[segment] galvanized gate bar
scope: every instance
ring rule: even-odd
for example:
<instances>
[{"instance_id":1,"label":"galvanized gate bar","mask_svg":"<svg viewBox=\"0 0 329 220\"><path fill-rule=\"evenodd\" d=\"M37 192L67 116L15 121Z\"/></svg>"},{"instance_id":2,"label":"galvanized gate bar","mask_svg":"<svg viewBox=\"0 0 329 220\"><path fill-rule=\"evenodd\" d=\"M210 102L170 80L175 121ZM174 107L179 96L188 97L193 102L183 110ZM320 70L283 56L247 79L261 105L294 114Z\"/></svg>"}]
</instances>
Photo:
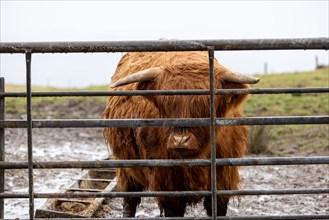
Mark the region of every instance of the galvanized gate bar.
<instances>
[{"instance_id":1,"label":"galvanized gate bar","mask_svg":"<svg viewBox=\"0 0 329 220\"><path fill-rule=\"evenodd\" d=\"M226 220L245 220L243 219L250 220L254 219L257 220L263 220L261 219L268 220L281 220L285 219L289 220L294 219L300 220L301 219L329 219L329 215L280 215L282 216L272 215L274 216L268 215L270 216L234 216L230 217L226 216L227 217L218 217L215 219ZM207 217L148 217L142 219L149 220L208 220L213 218ZM133 220L130 218L109 218L108 220ZM73 220L78 220L78 219L72 218L70 219ZM107 220L105 217L104 220ZM319 216L319 218L315 217ZM80 219L80 220L84 220L82 219Z\"/></svg>"},{"instance_id":2,"label":"galvanized gate bar","mask_svg":"<svg viewBox=\"0 0 329 220\"><path fill-rule=\"evenodd\" d=\"M28 158L28 181L29 185L28 189L29 193L29 209L30 219L34 219L34 191L33 170L33 156L32 135L32 101L31 90L32 92L31 85L31 63L32 55L30 50L27 50L25 55L26 63L26 79L27 107L26 105L27 113L27 136Z\"/></svg>"},{"instance_id":3,"label":"galvanized gate bar","mask_svg":"<svg viewBox=\"0 0 329 220\"><path fill-rule=\"evenodd\" d=\"M215 219L226 220L254 220L252 219L259 220L291 220L312 219L329 219L329 215L269 215L265 216L234 216L218 217ZM213 218L209 217L148 217L142 219L149 220L210 220ZM100 218L103 220L132 220L132 218ZM70 220L86 220L86 218L70 218ZM37 218L35 219L42 220L50 220L47 218ZM52 220L61 220L61 218L52 218ZM19 219L22 220L28 220L26 219ZM92 218L96 220L98 218ZM15 219L10 219L11 220L17 220ZM9 219L5 219L5 220L9 220Z\"/></svg>"},{"instance_id":4,"label":"galvanized gate bar","mask_svg":"<svg viewBox=\"0 0 329 220\"><path fill-rule=\"evenodd\" d=\"M32 97L66 97L89 96L144 96L167 95L209 95L211 91L207 90L145 90L141 91L138 90L134 91L87 91L49 92L32 92ZM319 88L277 88L269 89L265 88L253 89L219 89L215 90L215 94L287 94L306 93L304 94L313 93L329 93L329 88L325 87ZM26 92L0 92L0 97L26 97Z\"/></svg>"},{"instance_id":5,"label":"galvanized gate bar","mask_svg":"<svg viewBox=\"0 0 329 220\"><path fill-rule=\"evenodd\" d=\"M47 120L32 120L32 128L77 128L106 127L147 127L170 126L192 127L193 126L210 126L211 124L209 118L188 118L184 119L178 118L172 118L168 119L87 119ZM235 118L215 118L216 126L225 126L248 125L286 125L317 124L329 124L329 116L286 116L282 117L257 117ZM0 128L27 128L27 122L23 120L8 120L6 121L0 120Z\"/></svg>"},{"instance_id":6,"label":"galvanized gate bar","mask_svg":"<svg viewBox=\"0 0 329 220\"><path fill-rule=\"evenodd\" d=\"M79 161L63 161L41 162L33 162L33 169L61 169L68 168L66 169L79 168L118 168L141 167L154 167L189 166L211 166L211 160L207 159L187 159L183 160L177 159L168 159L166 160L117 160ZM226 158L216 159L216 166L253 166L276 165L301 165L324 164L329 164L329 156L318 156L316 157L284 157L262 158ZM28 169L28 162L0 162L0 169Z\"/></svg>"},{"instance_id":7,"label":"galvanized gate bar","mask_svg":"<svg viewBox=\"0 0 329 220\"><path fill-rule=\"evenodd\" d=\"M177 191L155 192L117 192L95 193L78 193L74 194L70 193L71 194L59 193L35 193L35 198L77 198L82 197L80 198L101 197L150 197L169 196L173 197L178 196L209 196L214 193L216 199L216 195L244 195L248 196L263 195L283 195L306 194L329 194L329 188L320 188L318 189L289 189L267 190L222 190L213 192L211 191Z\"/></svg>"},{"instance_id":8,"label":"galvanized gate bar","mask_svg":"<svg viewBox=\"0 0 329 220\"><path fill-rule=\"evenodd\" d=\"M312 49L329 50L329 38L297 38L295 39L247 39L225 40L193 40L157 41L115 41L93 42L26 42L4 43L0 43L0 53L24 53L28 49L32 50L33 53L59 53L104 52L129 52L152 51L204 51L208 50L208 46L214 46L214 50L284 50L288 49L293 50L301 50Z\"/></svg>"},{"instance_id":9,"label":"galvanized gate bar","mask_svg":"<svg viewBox=\"0 0 329 220\"><path fill-rule=\"evenodd\" d=\"M329 215L269 215L265 216L229 216L231 217L225 216L218 217L215 219L226 220L257 220L291 220L312 219L329 219ZM149 220L210 220L213 218L209 217L148 217L142 219ZM124 218L91 218L95 220L97 219L108 220L131 220L134 218L126 218L122 217ZM86 220L86 218L70 218L70 220ZM49 220L49 218L37 218L35 219L42 220ZM64 218L50 218L53 220L61 220ZM17 220L15 219L4 219L7 220ZM22 220L28 220L26 219L19 219Z\"/></svg>"},{"instance_id":10,"label":"galvanized gate bar","mask_svg":"<svg viewBox=\"0 0 329 220\"><path fill-rule=\"evenodd\" d=\"M4 128L0 128L0 161L3 162L5 161L5 130ZM0 97L0 120L5 120L5 99L4 97ZM0 193L3 193L5 188L5 177L4 175L5 173L3 169L1 169L0 172ZM2 199L0 199L0 219L3 219L4 217L4 200ZM5 79L2 77L0 77L0 92L5 92Z\"/></svg>"},{"instance_id":11,"label":"galvanized gate bar","mask_svg":"<svg viewBox=\"0 0 329 220\"><path fill-rule=\"evenodd\" d=\"M216 220L217 214L217 197L216 193L217 189L217 176L216 155L216 120L215 122L216 117L215 98L214 65L214 47L212 46L213 47L208 47L209 65L209 70L210 92L210 107L209 105L210 111L210 137L211 159L211 187L212 217L215 220Z\"/></svg>"},{"instance_id":12,"label":"galvanized gate bar","mask_svg":"<svg viewBox=\"0 0 329 220\"><path fill-rule=\"evenodd\" d=\"M245 125L290 125L295 124L293 125L310 124L329 124L329 116L313 116L315 117L309 116L285 116L281 117L258 117L234 118L228 119L220 118L216 119L216 126L226 126Z\"/></svg>"},{"instance_id":13,"label":"galvanized gate bar","mask_svg":"<svg viewBox=\"0 0 329 220\"><path fill-rule=\"evenodd\" d=\"M102 193L98 192L61 193L35 193L35 198L91 198L114 197L157 197L161 196L162 197L191 196L212 196L212 191L166 191L164 192L106 192ZM317 188L315 189L287 189L265 190L222 190L213 192L218 195L229 195L233 196L238 195L250 196L269 195L286 195L309 194L329 194L329 188ZM0 198L20 199L24 199L29 198L29 193L1 193Z\"/></svg>"}]
</instances>

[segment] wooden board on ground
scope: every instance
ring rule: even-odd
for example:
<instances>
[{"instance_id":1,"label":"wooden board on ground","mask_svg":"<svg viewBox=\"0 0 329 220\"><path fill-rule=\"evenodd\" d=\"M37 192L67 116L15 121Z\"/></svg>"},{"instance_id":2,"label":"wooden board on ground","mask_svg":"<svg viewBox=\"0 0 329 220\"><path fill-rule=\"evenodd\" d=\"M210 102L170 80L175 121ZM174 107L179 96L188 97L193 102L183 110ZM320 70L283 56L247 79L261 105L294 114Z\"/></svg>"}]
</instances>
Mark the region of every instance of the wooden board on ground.
<instances>
[{"instance_id":1,"label":"wooden board on ground","mask_svg":"<svg viewBox=\"0 0 329 220\"><path fill-rule=\"evenodd\" d=\"M104 198L58 198L54 199L48 199L42 208L36 210L35 217L38 218L88 218L93 217L94 214L101 205L104 199ZM69 187L65 191L65 193L80 193L97 192L101 193L115 191L116 187L115 169L93 169L91 170L85 170L81 176Z\"/></svg>"}]
</instances>

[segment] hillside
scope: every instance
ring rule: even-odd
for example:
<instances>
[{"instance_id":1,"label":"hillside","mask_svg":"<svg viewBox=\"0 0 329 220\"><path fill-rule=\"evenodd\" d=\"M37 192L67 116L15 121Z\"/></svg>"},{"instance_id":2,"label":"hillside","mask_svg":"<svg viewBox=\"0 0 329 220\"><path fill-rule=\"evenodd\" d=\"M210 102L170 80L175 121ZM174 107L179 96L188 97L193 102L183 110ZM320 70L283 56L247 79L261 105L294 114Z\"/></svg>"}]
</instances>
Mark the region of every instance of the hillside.
<instances>
[{"instance_id":1,"label":"hillside","mask_svg":"<svg viewBox=\"0 0 329 220\"><path fill-rule=\"evenodd\" d=\"M265 128L261 133L265 139L265 146L256 146L261 149L255 151L250 147L252 153L268 153L276 155L313 155L319 155L324 154L328 155L329 151L329 125L290 125L288 126L265 126ZM266 95L251 95L245 107L245 114L247 117L268 116L295 116L329 115L329 97L327 93L322 94L288 94ZM100 118L101 113L105 106L106 101L106 97L72 97L66 98L57 97L53 98L37 98L33 99L33 118L67 118ZM259 84L251 86L254 88L290 88L329 87L329 67L310 72L288 73L265 75L257 76L262 79ZM6 119L24 117L26 100L23 98L6 98ZM33 87L33 91L77 91L77 89L64 89L40 87ZM21 85L6 85L6 91L23 91L26 89ZM107 85L102 86L93 86L80 90L107 90ZM251 126L251 133L255 136L259 136L259 128L256 126ZM259 139L255 145L260 143Z\"/></svg>"}]
</instances>

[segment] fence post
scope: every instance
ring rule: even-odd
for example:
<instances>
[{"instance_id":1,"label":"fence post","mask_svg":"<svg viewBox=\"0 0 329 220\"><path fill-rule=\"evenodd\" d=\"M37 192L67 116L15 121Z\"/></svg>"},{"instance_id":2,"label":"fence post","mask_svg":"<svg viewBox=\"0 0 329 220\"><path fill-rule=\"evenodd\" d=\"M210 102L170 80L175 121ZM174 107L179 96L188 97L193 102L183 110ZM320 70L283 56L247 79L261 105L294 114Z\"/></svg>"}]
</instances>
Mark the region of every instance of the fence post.
<instances>
[{"instance_id":1,"label":"fence post","mask_svg":"<svg viewBox=\"0 0 329 220\"><path fill-rule=\"evenodd\" d=\"M5 128L0 128L0 162L5 161ZM5 97L0 97L0 120L4 120L5 118ZM4 169L1 169L0 172L0 193L4 193L4 188L5 182L4 184L5 179L4 178L4 173L5 175ZM0 200L0 219L4 219L4 200L2 197ZM0 92L4 92L5 91L4 84L5 86L5 81L4 77L0 77Z\"/></svg>"},{"instance_id":2,"label":"fence post","mask_svg":"<svg viewBox=\"0 0 329 220\"><path fill-rule=\"evenodd\" d=\"M264 64L264 74L267 74L268 72L268 63L266 61Z\"/></svg>"},{"instance_id":3,"label":"fence post","mask_svg":"<svg viewBox=\"0 0 329 220\"><path fill-rule=\"evenodd\" d=\"M214 66L214 47L209 46L208 49L209 70L210 92L210 118L211 122L210 133L211 157L211 189L212 193L211 197L212 211L212 219L217 219L217 193L216 195L217 189L217 176L216 155L216 124L215 118L216 120L215 98Z\"/></svg>"},{"instance_id":4,"label":"fence post","mask_svg":"<svg viewBox=\"0 0 329 220\"><path fill-rule=\"evenodd\" d=\"M33 220L34 218L34 190L33 169L33 161L32 130L32 102L31 81L31 64L32 52L31 50L27 50L25 54L26 70L26 89L27 97L26 95L27 105L26 111L27 115L27 136L28 158L28 165L29 187L29 207L30 219Z\"/></svg>"}]
</instances>

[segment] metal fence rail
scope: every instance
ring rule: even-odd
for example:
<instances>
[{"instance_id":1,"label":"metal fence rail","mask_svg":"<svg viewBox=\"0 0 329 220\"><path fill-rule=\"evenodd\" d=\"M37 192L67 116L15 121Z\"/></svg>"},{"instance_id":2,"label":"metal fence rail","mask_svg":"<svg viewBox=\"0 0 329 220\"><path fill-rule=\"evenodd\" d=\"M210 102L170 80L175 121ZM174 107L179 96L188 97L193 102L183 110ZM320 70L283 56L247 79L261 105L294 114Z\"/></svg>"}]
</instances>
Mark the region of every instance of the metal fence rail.
<instances>
[{"instance_id":1,"label":"metal fence rail","mask_svg":"<svg viewBox=\"0 0 329 220\"><path fill-rule=\"evenodd\" d=\"M164 196L189 196L193 195L212 196L213 217L157 218L151 219L328 219L329 215L295 215L273 216L254 216L216 217L216 195L277 195L300 194L329 194L329 188L309 189L252 190L216 190L216 166L257 166L274 165L329 164L329 156L319 157L264 158L234 158L216 159L214 132L216 126L251 125L278 125L301 124L329 124L329 116L256 117L248 118L227 118L223 119L215 117L213 100L210 105L213 113L210 118L192 119L156 119L102 120L32 120L32 98L37 97L97 96L170 95L209 95L212 101L216 94L283 94L306 93L329 93L329 88L296 88L274 89L249 89L245 90L237 89L216 90L213 85L213 58L215 50L314 50L329 50L329 38L306 38L302 39L266 39L232 40L149 41L109 42L60 42L0 43L0 53L24 53L26 57L26 92L4 92L4 79L0 78L0 179L0 218L4 218L3 200L10 198L29 198L29 213L30 219L34 219L34 198L111 197L141 196L145 197ZM195 50L203 50L209 52L210 81L211 90L157 91L126 91L44 92L31 92L31 59L33 53L71 53L94 52L126 52L149 51L192 51ZM32 128L99 127L156 126L209 126L211 130L212 150L211 158L206 160L127 160L105 161L63 161L41 162L33 161L32 147ZM136 192L126 193L122 192L65 194L66 193L40 193L34 192L33 175L33 169L42 169L101 168L124 167L160 167L182 166L210 166L212 174L212 184L211 191L150 192ZM6 128L27 128L28 161L22 162L4 162L4 132ZM3 175L5 169L28 169L29 179L29 193L4 193L4 182ZM27 98L27 120L5 120L4 113L4 101L6 97L13 98Z\"/></svg>"},{"instance_id":2,"label":"metal fence rail","mask_svg":"<svg viewBox=\"0 0 329 220\"><path fill-rule=\"evenodd\" d=\"M60 120L32 120L32 128L72 128L85 127L83 128L92 127L147 127L170 126L192 127L193 126L211 126L210 118L201 118L197 119L193 118L186 119L176 118L172 118L168 119L115 119L111 120L101 119L97 120L91 119L82 119L76 120L72 119ZM282 117L257 117L235 118L215 118L215 126L225 126L248 125L276 125L321 124L329 124L329 116L288 116ZM0 121L0 128L27 128L27 121L23 120L9 120L5 121Z\"/></svg>"},{"instance_id":3,"label":"metal fence rail","mask_svg":"<svg viewBox=\"0 0 329 220\"><path fill-rule=\"evenodd\" d=\"M257 220L289 220L310 219L328 219L328 215L269 215L265 216L245 216L219 217L216 219L227 220ZM214 218L210 217L150 217L152 218L147 217L142 219L149 220L210 220ZM131 220L134 218L102 218L102 220ZM87 218L70 218L70 220L84 220ZM38 220L49 220L49 218L38 218ZM52 220L62 220L62 218L52 218ZM22 220L27 220L25 219L19 219Z\"/></svg>"},{"instance_id":4,"label":"metal fence rail","mask_svg":"<svg viewBox=\"0 0 329 220\"><path fill-rule=\"evenodd\" d=\"M308 50L314 49L319 50L329 50L329 42L328 38L301 38L297 39L247 39L225 40L186 40L164 41L119 41L97 42L27 42L5 43L0 43L0 53L26 53L27 49L35 53L75 53L98 52L128 52L151 51L193 51L208 50L209 46L214 47L214 50L223 50L221 51L231 50Z\"/></svg>"},{"instance_id":5,"label":"metal fence rail","mask_svg":"<svg viewBox=\"0 0 329 220\"><path fill-rule=\"evenodd\" d=\"M5 147L4 149L5 143L5 129L4 127L0 127L0 160L1 162L5 161ZM0 194L4 193L5 185L5 171L6 170L2 169L0 171ZM1 97L0 98L0 120L5 120L5 99ZM0 218L3 218L4 216L4 200L0 200ZM4 86L5 82L4 78L0 77L0 93L4 93Z\"/></svg>"},{"instance_id":6,"label":"metal fence rail","mask_svg":"<svg viewBox=\"0 0 329 220\"><path fill-rule=\"evenodd\" d=\"M82 192L76 193L35 193L35 198L86 198L117 197L165 197L188 196L211 196L213 192L207 191L167 191L163 192L116 192L96 193L92 192L80 193ZM325 188L318 188L316 189L290 189L268 190L226 190L216 191L214 195L258 195L284 195L307 194L329 194L329 189ZM0 198L29 198L29 193L5 193L1 194Z\"/></svg>"},{"instance_id":7,"label":"metal fence rail","mask_svg":"<svg viewBox=\"0 0 329 220\"><path fill-rule=\"evenodd\" d=\"M63 97L94 96L144 96L167 95L207 95L211 94L209 90L167 90L163 91L157 90L145 90L141 91L89 91L49 92L31 92L32 97ZM263 88L261 89L227 89L215 90L215 94L277 94L297 94L306 93L304 94L313 93L329 93L329 88L277 88L269 89ZM27 96L27 92L0 92L0 97L14 97L18 98Z\"/></svg>"},{"instance_id":8,"label":"metal fence rail","mask_svg":"<svg viewBox=\"0 0 329 220\"><path fill-rule=\"evenodd\" d=\"M63 161L41 162L33 162L32 164L33 168L38 169L47 169L54 168L52 169L65 168L113 168L120 167L118 168L141 167L160 167L183 166L211 166L211 160L203 159L197 159L189 160L190 159L181 160L177 159L173 160L168 159L166 160L115 160L111 161L107 160L87 161ZM318 164L329 164L329 156L319 156L317 157L292 157L255 158L228 158L216 159L216 166L252 166L275 165L303 165ZM28 168L28 162L0 162L0 169L24 169Z\"/></svg>"}]
</instances>

